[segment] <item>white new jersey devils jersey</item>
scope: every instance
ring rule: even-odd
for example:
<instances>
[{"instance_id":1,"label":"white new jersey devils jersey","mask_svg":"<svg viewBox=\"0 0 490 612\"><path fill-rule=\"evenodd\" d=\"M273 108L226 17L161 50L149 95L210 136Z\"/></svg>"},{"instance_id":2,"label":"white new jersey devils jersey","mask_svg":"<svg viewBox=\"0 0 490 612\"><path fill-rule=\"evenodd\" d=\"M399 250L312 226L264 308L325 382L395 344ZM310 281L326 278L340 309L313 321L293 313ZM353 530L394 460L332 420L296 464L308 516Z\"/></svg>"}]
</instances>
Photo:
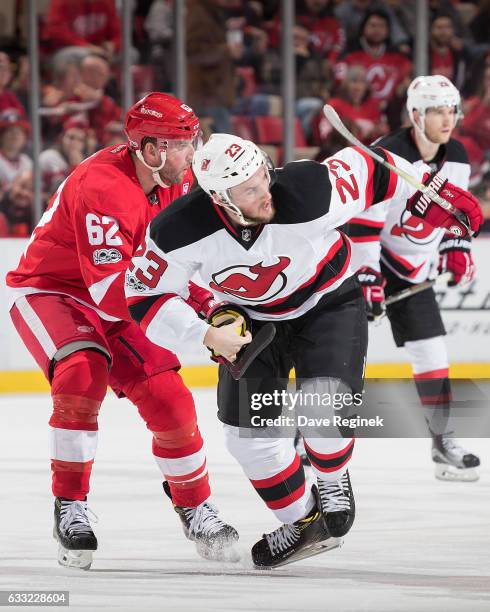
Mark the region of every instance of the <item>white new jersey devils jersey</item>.
<instances>
[{"instance_id":1,"label":"white new jersey devils jersey","mask_svg":"<svg viewBox=\"0 0 490 612\"><path fill-rule=\"evenodd\" d=\"M251 228L238 227L232 224L224 209L214 204L210 197L200 189L177 200L151 222L146 235L146 243L135 255L126 276L126 293L131 314L154 343L169 348L178 347L183 342L202 342L208 327L184 301L188 296L187 282L198 272L202 284L211 290L217 299L239 304L245 308L253 319L281 320L299 317L316 305L322 296L335 290L352 275L350 239L335 229L373 204L388 199L406 199L415 192L413 188L356 148L346 148L321 164L313 161L293 162L278 170L271 191L276 213L272 222ZM393 163L408 171L411 166L404 160L378 149Z\"/></svg>"},{"instance_id":2,"label":"white new jersey devils jersey","mask_svg":"<svg viewBox=\"0 0 490 612\"><path fill-rule=\"evenodd\" d=\"M438 259L438 247L445 233L445 229L436 229L406 210L406 200L396 198L379 206L371 208L350 221L346 230L354 244L354 258L358 265L368 265L378 270L380 260L396 275L412 283L420 283L435 274L435 264ZM446 145L440 147L437 157L428 164L423 161L411 135L411 128L403 128L381 140L376 144L412 163L412 174L437 171L451 183L463 189L468 189L470 166L463 144L452 138Z\"/></svg>"}]
</instances>

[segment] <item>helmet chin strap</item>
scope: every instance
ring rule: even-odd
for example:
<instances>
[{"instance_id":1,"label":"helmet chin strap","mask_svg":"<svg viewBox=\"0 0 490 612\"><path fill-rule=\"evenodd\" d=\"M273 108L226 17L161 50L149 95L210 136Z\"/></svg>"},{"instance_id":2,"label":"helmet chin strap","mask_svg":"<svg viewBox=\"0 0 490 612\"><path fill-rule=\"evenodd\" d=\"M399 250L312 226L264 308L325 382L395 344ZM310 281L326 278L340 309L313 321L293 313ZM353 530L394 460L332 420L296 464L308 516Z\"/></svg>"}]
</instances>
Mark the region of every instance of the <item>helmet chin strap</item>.
<instances>
[{"instance_id":1,"label":"helmet chin strap","mask_svg":"<svg viewBox=\"0 0 490 612\"><path fill-rule=\"evenodd\" d=\"M421 126L419 126L412 112L410 115L411 122L414 128L422 140L427 144L436 144L431 141L427 136L425 130L425 115L421 115L419 111L419 115Z\"/></svg>"},{"instance_id":2,"label":"helmet chin strap","mask_svg":"<svg viewBox=\"0 0 490 612\"><path fill-rule=\"evenodd\" d=\"M246 226L250 226L257 225L255 221L244 216L240 209L228 198L226 199L214 193L211 197L216 204L222 207L229 212L238 217L238 221L240 225Z\"/></svg>"},{"instance_id":3,"label":"helmet chin strap","mask_svg":"<svg viewBox=\"0 0 490 612\"><path fill-rule=\"evenodd\" d=\"M151 166L145 161L140 148L135 152L139 161L147 168L152 172L153 179L158 186L168 189L169 185L165 184L161 178L159 171L164 167L166 160L166 151L160 151L161 160L161 164L157 167Z\"/></svg>"}]
</instances>

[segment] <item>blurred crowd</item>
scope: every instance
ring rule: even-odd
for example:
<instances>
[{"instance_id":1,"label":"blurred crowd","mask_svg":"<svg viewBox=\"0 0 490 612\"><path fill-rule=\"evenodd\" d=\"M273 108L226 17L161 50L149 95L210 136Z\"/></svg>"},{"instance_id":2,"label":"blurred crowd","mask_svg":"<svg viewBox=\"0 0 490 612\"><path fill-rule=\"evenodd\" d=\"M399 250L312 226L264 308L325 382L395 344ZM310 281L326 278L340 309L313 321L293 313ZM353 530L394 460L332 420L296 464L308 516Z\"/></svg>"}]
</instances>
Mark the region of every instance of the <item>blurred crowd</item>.
<instances>
[{"instance_id":1,"label":"blurred crowd","mask_svg":"<svg viewBox=\"0 0 490 612\"><path fill-rule=\"evenodd\" d=\"M367 143L407 122L405 103L407 87L414 75L415 2L400 0L296 0L296 18L293 34L296 81L295 157L323 159L345 145L322 115L323 104L328 101L358 138ZM121 0L40 0L38 18L40 31L42 152L39 158L44 204L73 168L98 149L124 141L121 102ZM261 143L276 163L281 163L283 135L281 85L282 77L280 0L186 0L187 102L199 113L205 133L232 132ZM462 93L464 117L454 134L466 145L472 167L471 188L482 202L490 231L490 1L428 0L430 21L428 53L429 73L446 75ZM0 236L28 236L32 228L32 158L30 154L29 93L29 67L25 29L26 0L3 0L0 17ZM135 100L151 90L172 91L174 86L173 21L171 0L133 0L133 37L131 53Z\"/></svg>"}]
</instances>

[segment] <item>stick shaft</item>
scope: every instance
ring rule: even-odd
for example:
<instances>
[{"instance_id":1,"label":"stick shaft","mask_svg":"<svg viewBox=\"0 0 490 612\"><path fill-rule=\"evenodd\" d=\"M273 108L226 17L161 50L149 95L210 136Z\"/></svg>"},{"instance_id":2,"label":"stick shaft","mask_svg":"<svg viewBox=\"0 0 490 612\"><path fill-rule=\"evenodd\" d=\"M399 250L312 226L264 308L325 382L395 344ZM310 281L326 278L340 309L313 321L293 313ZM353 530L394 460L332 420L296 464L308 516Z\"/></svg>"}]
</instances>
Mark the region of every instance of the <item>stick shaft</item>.
<instances>
[{"instance_id":1,"label":"stick shaft","mask_svg":"<svg viewBox=\"0 0 490 612\"><path fill-rule=\"evenodd\" d=\"M434 279L422 282L392 295L385 300L385 305L388 306L392 304L412 296L429 288L437 284L450 281L453 275L449 272L445 272Z\"/></svg>"},{"instance_id":2,"label":"stick shaft","mask_svg":"<svg viewBox=\"0 0 490 612\"><path fill-rule=\"evenodd\" d=\"M326 117L335 129L340 133L352 144L354 144L361 149L368 155L399 176L418 190L427 195L431 200L435 202L444 209L451 213L465 226L469 233L471 233L464 215L449 202L440 196L433 190L422 183L416 178L410 174L386 161L386 160L361 142L353 135L343 123L335 110L330 105L326 104L323 110Z\"/></svg>"}]
</instances>

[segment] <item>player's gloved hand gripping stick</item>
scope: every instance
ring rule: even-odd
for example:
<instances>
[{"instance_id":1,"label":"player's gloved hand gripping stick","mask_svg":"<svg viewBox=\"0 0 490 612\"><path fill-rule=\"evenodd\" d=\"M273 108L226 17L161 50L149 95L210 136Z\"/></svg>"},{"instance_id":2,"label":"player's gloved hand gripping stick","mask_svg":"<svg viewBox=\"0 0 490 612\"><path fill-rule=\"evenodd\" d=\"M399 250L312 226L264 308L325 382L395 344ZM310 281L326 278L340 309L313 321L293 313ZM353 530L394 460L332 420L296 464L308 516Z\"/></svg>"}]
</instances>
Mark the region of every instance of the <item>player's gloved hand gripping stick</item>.
<instances>
[{"instance_id":1,"label":"player's gloved hand gripping stick","mask_svg":"<svg viewBox=\"0 0 490 612\"><path fill-rule=\"evenodd\" d=\"M334 108L326 104L323 109L324 114L334 128L349 142L355 145L376 161L395 173L418 190L407 203L407 207L413 215L423 218L434 227L445 227L452 233L459 236L476 235L483 220L478 201L469 193L449 183L437 175L430 177L429 185L425 185L412 175L391 164L377 153L359 141L347 128L342 122ZM459 206L455 206L442 196L450 197ZM443 209L447 214L433 206L433 202Z\"/></svg>"},{"instance_id":2,"label":"player's gloved hand gripping stick","mask_svg":"<svg viewBox=\"0 0 490 612\"><path fill-rule=\"evenodd\" d=\"M235 361L231 362L211 349L212 354L211 359L223 365L228 369L235 380L239 380L243 376L250 365L257 356L268 346L275 336L276 330L273 323L266 323L257 334L254 334L251 342L240 350ZM252 321L244 309L237 305L224 302L217 304L208 311L207 316L208 322L214 327L220 327L231 323L241 317L243 321L241 325L237 326L237 334L244 336L248 330L252 333Z\"/></svg>"}]
</instances>

